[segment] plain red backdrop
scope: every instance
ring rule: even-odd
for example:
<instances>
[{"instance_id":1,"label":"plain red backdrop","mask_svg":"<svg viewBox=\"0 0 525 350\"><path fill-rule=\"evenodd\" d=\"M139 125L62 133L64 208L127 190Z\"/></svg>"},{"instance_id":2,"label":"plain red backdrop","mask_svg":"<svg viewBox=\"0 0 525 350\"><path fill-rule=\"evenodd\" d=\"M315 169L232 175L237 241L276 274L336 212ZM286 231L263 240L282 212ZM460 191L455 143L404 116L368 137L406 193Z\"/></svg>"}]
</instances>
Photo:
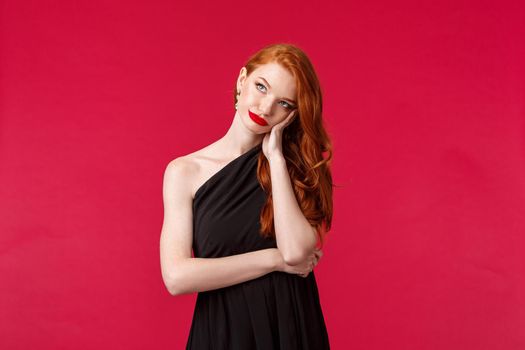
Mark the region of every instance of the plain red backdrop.
<instances>
[{"instance_id":1,"label":"plain red backdrop","mask_svg":"<svg viewBox=\"0 0 525 350\"><path fill-rule=\"evenodd\" d=\"M168 161L213 142L225 133L234 115L232 92L239 71L248 56L270 42L291 42L304 49L315 65L324 91L324 119L334 142L333 176L337 186L334 197L334 222L322 258L315 271L332 349L378 349L516 350L525 348L525 5L520 1L281 2L75 1L8 1L0 1L0 349L182 349L186 343L196 294L173 297L166 291L160 275L159 241L162 218L162 176Z\"/></svg>"}]
</instances>

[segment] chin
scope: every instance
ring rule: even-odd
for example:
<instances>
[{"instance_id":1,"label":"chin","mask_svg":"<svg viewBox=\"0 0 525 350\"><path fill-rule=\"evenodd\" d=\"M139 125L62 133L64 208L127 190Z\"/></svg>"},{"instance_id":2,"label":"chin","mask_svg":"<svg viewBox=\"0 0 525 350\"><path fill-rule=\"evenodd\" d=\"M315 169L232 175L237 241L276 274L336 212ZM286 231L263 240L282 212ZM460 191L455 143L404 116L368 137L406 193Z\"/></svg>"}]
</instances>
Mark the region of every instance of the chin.
<instances>
[{"instance_id":1,"label":"chin","mask_svg":"<svg viewBox=\"0 0 525 350\"><path fill-rule=\"evenodd\" d=\"M252 131L253 133L258 134L263 134L269 132L271 129L271 125L263 126L258 124L251 120L251 118L247 115L247 111L245 117L241 115L241 119L246 128Z\"/></svg>"}]
</instances>

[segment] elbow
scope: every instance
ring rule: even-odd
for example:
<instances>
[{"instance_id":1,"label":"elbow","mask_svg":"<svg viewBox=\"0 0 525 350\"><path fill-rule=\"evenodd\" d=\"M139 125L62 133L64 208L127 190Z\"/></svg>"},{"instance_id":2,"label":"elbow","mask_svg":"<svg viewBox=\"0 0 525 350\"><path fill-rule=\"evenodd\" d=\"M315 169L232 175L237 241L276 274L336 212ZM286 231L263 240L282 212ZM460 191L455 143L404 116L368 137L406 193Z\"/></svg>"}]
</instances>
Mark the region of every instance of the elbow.
<instances>
[{"instance_id":1,"label":"elbow","mask_svg":"<svg viewBox=\"0 0 525 350\"><path fill-rule=\"evenodd\" d=\"M299 252L289 253L289 252L283 254L283 259L286 264L291 266L300 264L301 263L307 258L307 255L303 252Z\"/></svg>"},{"instance_id":2,"label":"elbow","mask_svg":"<svg viewBox=\"0 0 525 350\"><path fill-rule=\"evenodd\" d=\"M175 296L184 294L188 293L183 289L181 288L180 284L179 284L173 283L175 284L171 284L168 288L168 292L173 296Z\"/></svg>"},{"instance_id":3,"label":"elbow","mask_svg":"<svg viewBox=\"0 0 525 350\"><path fill-rule=\"evenodd\" d=\"M180 295L185 293L181 287L182 285L180 281L180 278L178 277L174 274L173 274L168 277L164 279L165 286L168 291L170 295L175 296Z\"/></svg>"},{"instance_id":4,"label":"elbow","mask_svg":"<svg viewBox=\"0 0 525 350\"><path fill-rule=\"evenodd\" d=\"M185 294L185 293L179 290L174 287L173 287L169 289L168 290L171 296L175 296Z\"/></svg>"},{"instance_id":5,"label":"elbow","mask_svg":"<svg viewBox=\"0 0 525 350\"><path fill-rule=\"evenodd\" d=\"M173 296L179 295L181 294L179 290L177 289L177 285L174 283L172 283L166 286L169 293Z\"/></svg>"},{"instance_id":6,"label":"elbow","mask_svg":"<svg viewBox=\"0 0 525 350\"><path fill-rule=\"evenodd\" d=\"M169 293L169 294L173 296L178 295L178 291L176 289L177 285L172 278L164 278L163 280L165 287Z\"/></svg>"},{"instance_id":7,"label":"elbow","mask_svg":"<svg viewBox=\"0 0 525 350\"><path fill-rule=\"evenodd\" d=\"M284 262L288 265L298 265L302 263L309 258L314 251L316 243L313 239L312 242L305 247L301 248L298 248L294 250L289 250L282 253Z\"/></svg>"}]
</instances>

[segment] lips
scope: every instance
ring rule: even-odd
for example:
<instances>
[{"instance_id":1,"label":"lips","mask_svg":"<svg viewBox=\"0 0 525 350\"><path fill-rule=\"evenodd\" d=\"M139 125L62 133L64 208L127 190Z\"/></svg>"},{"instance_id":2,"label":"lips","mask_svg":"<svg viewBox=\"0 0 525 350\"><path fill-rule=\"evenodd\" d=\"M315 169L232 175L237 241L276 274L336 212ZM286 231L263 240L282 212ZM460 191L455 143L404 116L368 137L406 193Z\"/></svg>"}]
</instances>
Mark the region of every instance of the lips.
<instances>
[{"instance_id":1,"label":"lips","mask_svg":"<svg viewBox=\"0 0 525 350\"><path fill-rule=\"evenodd\" d=\"M250 118L256 123L262 126L265 126L269 124L262 118L255 114L248 110Z\"/></svg>"}]
</instances>

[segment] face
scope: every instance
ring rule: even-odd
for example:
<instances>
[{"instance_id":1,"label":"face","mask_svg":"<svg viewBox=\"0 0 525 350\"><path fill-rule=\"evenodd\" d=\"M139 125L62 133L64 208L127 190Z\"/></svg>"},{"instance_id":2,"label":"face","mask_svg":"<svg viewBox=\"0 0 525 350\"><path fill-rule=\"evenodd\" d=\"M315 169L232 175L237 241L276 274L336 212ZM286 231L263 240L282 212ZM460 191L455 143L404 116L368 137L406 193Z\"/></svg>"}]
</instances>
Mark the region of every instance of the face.
<instances>
[{"instance_id":1,"label":"face","mask_svg":"<svg viewBox=\"0 0 525 350\"><path fill-rule=\"evenodd\" d=\"M297 108L296 95L296 87L294 77L283 67L277 63L270 63L257 67L248 77L246 68L242 67L237 83L237 88L240 93L237 110L243 123L251 130L257 133L266 133L270 131L273 126L283 121L293 110Z\"/></svg>"}]
</instances>

